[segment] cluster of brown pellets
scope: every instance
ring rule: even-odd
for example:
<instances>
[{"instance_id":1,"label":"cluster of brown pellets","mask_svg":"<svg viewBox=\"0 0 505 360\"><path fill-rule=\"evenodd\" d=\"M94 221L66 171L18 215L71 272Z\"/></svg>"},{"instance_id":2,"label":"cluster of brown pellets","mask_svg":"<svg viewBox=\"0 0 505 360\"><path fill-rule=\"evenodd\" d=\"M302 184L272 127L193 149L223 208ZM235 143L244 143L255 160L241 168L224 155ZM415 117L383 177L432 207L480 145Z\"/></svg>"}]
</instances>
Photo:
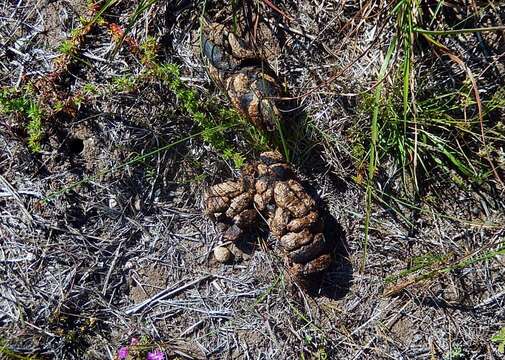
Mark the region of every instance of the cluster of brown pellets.
<instances>
[{"instance_id":1,"label":"cluster of brown pellets","mask_svg":"<svg viewBox=\"0 0 505 360\"><path fill-rule=\"evenodd\" d=\"M279 152L267 152L260 155L260 160L250 162L242 169L240 177L234 181L227 181L210 187L204 194L204 202L205 212L216 221L225 241L233 243L254 230L260 221L266 220L271 232L277 240L277 247L283 256L289 277L301 285L308 285L313 276L327 269L332 260L332 247L324 235L324 222L314 200L303 187ZM257 20L254 31L229 30L225 25L209 21L205 21L202 27L198 50L206 66L207 72L216 85L225 92L234 108L260 130L274 131L284 119L280 110L282 89L268 65L280 48L266 23ZM230 260L231 252L221 245L214 252L217 261L226 262Z\"/></svg>"},{"instance_id":2,"label":"cluster of brown pellets","mask_svg":"<svg viewBox=\"0 0 505 360\"><path fill-rule=\"evenodd\" d=\"M278 105L279 105L282 92L274 73L270 69L266 59L273 54L254 50L247 32L243 34L245 38L239 38L232 32L228 31L224 25L216 23L205 23L202 29L198 49L206 66L207 71L212 80L226 93L232 105L242 116L250 121L254 126L263 130L270 131L277 129L278 123L282 118ZM256 33L257 41L263 41L261 49L275 48L272 34L264 23L260 22Z\"/></svg>"},{"instance_id":3,"label":"cluster of brown pellets","mask_svg":"<svg viewBox=\"0 0 505 360\"><path fill-rule=\"evenodd\" d=\"M223 232L224 239L233 242L237 241L263 218L267 220L270 231L278 241L278 246L284 258L288 273L294 280L303 285L307 279L328 268L331 262L331 247L324 235L324 223L318 210L314 199L307 193L281 155L277 152L267 152L260 155L260 160L247 164L236 181L229 181L212 186L204 193L204 202L205 212L217 222L219 227Z\"/></svg>"}]
</instances>

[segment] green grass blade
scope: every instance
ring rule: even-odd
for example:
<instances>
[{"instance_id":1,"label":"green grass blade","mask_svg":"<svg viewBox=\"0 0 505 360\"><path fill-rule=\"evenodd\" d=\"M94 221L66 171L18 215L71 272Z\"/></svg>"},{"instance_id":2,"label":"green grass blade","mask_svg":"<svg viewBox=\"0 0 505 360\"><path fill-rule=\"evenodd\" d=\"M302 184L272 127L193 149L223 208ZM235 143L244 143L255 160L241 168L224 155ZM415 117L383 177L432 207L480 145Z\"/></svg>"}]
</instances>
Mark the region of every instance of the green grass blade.
<instances>
[{"instance_id":1,"label":"green grass blade","mask_svg":"<svg viewBox=\"0 0 505 360\"><path fill-rule=\"evenodd\" d=\"M489 32L500 32L505 30L505 26L492 26L494 27L480 28L459 29L445 30L428 30L417 27L413 29L414 32L429 35L456 35L468 33Z\"/></svg>"},{"instance_id":2,"label":"green grass blade","mask_svg":"<svg viewBox=\"0 0 505 360\"><path fill-rule=\"evenodd\" d=\"M366 210L364 228L365 232L363 246L363 254L361 262L360 271L363 272L365 267L367 256L369 236L369 229L371 213L372 197L373 190L372 187L373 179L377 166L377 145L379 132L378 127L378 121L379 111L381 104L381 97L383 86L383 82L391 61L392 57L397 45L397 38L395 35L392 39L387 51L386 56L380 70L378 78L378 84L375 89L374 93L373 108L371 123L371 138L370 153L368 169L368 175L366 187Z\"/></svg>"}]
</instances>

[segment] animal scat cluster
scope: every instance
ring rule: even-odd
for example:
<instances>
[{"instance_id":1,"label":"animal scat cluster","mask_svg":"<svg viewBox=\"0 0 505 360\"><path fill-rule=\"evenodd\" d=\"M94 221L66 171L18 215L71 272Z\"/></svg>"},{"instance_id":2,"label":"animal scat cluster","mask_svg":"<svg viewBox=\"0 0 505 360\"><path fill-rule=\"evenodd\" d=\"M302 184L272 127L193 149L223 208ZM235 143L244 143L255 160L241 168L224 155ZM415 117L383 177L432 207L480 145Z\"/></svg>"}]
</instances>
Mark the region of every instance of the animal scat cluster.
<instances>
[{"instance_id":1,"label":"animal scat cluster","mask_svg":"<svg viewBox=\"0 0 505 360\"><path fill-rule=\"evenodd\" d=\"M327 269L332 260L331 247L324 235L324 222L314 200L307 192L298 180L279 152L265 152L260 155L259 161L252 161L244 167L239 178L233 181L228 181L209 187L204 195L204 204L205 212L216 221L226 240L233 242L237 241L263 218L267 219L268 226L271 232L275 237L284 259L288 273L298 283L302 284L313 275Z\"/></svg>"},{"instance_id":2,"label":"animal scat cluster","mask_svg":"<svg viewBox=\"0 0 505 360\"><path fill-rule=\"evenodd\" d=\"M198 50L201 54L210 77L227 95L234 108L257 128L267 131L273 131L277 129L279 121L282 121L282 111L280 110L282 90L273 72L264 58L273 55L249 46L253 40L247 38L248 33L244 32L244 39L240 38L232 32L229 32L223 24L213 23L206 23L203 27ZM256 32L260 39L255 39L264 43L274 44L273 37L269 29L264 23L260 23Z\"/></svg>"},{"instance_id":3,"label":"animal scat cluster","mask_svg":"<svg viewBox=\"0 0 505 360\"><path fill-rule=\"evenodd\" d=\"M314 276L328 268L332 261L332 247L324 235L324 222L314 200L298 180L279 152L275 151L261 154L259 160L249 162L244 166L238 179L224 182L208 188L204 195L205 212L217 222L225 240L229 242L235 242L258 225L259 220L266 219L271 232L277 240L278 248L283 256L288 274L300 285L308 287ZM201 30L199 45L196 49L201 56L211 79L228 97L232 106L245 118L258 128L273 133L279 125L287 120L285 114L290 111L281 107L286 105L281 99L282 89L268 63L277 55L280 49L269 27L261 21L251 22L256 24L255 31L240 30L228 31L229 26L213 22L205 21ZM226 247L222 246L215 249L215 260L226 262L231 259L231 253ZM238 25L248 22L237 20Z\"/></svg>"}]
</instances>

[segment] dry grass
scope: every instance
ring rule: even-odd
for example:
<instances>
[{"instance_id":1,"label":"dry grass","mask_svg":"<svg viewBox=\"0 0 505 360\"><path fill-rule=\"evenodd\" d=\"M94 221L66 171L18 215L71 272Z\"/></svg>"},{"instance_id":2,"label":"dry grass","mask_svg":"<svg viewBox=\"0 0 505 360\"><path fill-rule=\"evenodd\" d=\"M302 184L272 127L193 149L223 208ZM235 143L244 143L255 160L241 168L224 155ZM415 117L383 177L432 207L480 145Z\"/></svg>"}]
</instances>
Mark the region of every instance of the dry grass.
<instances>
[{"instance_id":1,"label":"dry grass","mask_svg":"<svg viewBox=\"0 0 505 360\"><path fill-rule=\"evenodd\" d=\"M493 146L487 153L497 171L479 184L446 163L417 176L417 192L412 179L406 181L394 151L383 151L373 175L367 174L370 144L371 94L379 86L376 80L392 38L399 32L392 2L275 2L282 15L266 1L254 2L253 10L270 19L284 40L275 68L304 113L292 146L294 166L322 200L329 215L338 222L345 250L329 273L319 294L309 295L290 287L281 274L282 263L268 248L274 240L262 238L248 246L240 263L224 266L213 261L212 249L220 241L219 234L201 213L200 196L203 187L231 176L235 166L200 136L201 130L162 80L147 76L140 49L153 37L158 43L158 61L179 64L183 85L197 91L201 105L210 102L226 108L226 99L212 86L192 48L191 31L197 29L202 3L155 2L142 11L115 54L117 37L112 23L125 30L138 7L132 2L112 3L67 59L71 65L56 79L51 77L63 41L80 25L79 16L93 18L92 12L78 2L55 1L48 6L37 0L3 3L0 7L0 84L14 97L25 95L43 109L41 151L33 154L27 146L27 115L23 110L0 113L0 354L8 358L111 358L133 337L142 338L143 352L159 347L172 358L437 359L494 359L502 356L491 339L505 325L504 206L499 177L504 175L504 137L497 124L503 124L504 109L498 106L484 121L488 144ZM475 77L484 107L494 97L503 102L505 40L503 30L435 37L438 42L455 53ZM436 46L419 39L410 80L417 90L426 82L429 96L471 87L461 66L435 50ZM430 29L504 26L505 8L494 2L445 2ZM405 48L398 50L384 76L381 99L402 99L403 86L397 87L398 71ZM240 132L223 134L245 158L254 157L255 147ZM365 240L367 177L371 199L367 246ZM479 118L470 90L466 104L468 119ZM381 104L378 121L386 126L389 112ZM205 5L211 15L221 8L213 1ZM463 153L474 157L480 148L473 147ZM421 3L425 15L437 9ZM54 79L55 89L39 79ZM418 92L410 101L423 100Z\"/></svg>"}]
</instances>

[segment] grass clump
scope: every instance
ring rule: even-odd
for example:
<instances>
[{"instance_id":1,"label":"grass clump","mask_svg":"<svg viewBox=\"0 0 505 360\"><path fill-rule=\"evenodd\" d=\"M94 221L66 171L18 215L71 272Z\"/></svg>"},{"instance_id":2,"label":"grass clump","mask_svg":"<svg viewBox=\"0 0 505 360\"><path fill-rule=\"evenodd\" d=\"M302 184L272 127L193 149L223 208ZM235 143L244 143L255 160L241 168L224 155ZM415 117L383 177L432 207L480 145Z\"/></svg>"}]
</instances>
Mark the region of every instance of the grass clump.
<instances>
[{"instance_id":1,"label":"grass clump","mask_svg":"<svg viewBox=\"0 0 505 360\"><path fill-rule=\"evenodd\" d=\"M426 51L426 39L420 37L419 31L424 21L422 9L416 0L402 0L393 8L393 14L396 18L397 32L392 39L378 79L379 83L376 87L372 95L364 94L364 107L371 109L371 140L367 154L370 166L369 177L373 177L375 171L387 162L392 162L394 167L393 176L401 176L405 192L412 194L419 193L421 183L426 183L441 174L459 184L479 185L493 176L496 159L492 159L498 147L498 141L505 136L499 122L492 117L497 109L504 109L504 88L497 89L489 100L483 100L475 94L475 87L469 75L454 88L444 89L435 86L436 81L433 77L434 68L414 68L415 59L422 51ZM428 50L436 53L441 45L434 40ZM456 65L462 66L454 57L448 56L443 59ZM390 86L385 85L385 74L388 74Z\"/></svg>"},{"instance_id":2,"label":"grass clump","mask_svg":"<svg viewBox=\"0 0 505 360\"><path fill-rule=\"evenodd\" d=\"M502 103L494 98L482 102L482 111L481 116L474 108L476 103L469 98L470 89L466 87L455 91L435 94L423 98L422 89L418 91L419 97L415 101L416 111L404 117L402 115L403 101L398 91L392 91L389 96L374 103L379 113L377 127L378 162L392 162L395 169L393 173L402 177L405 193L419 193L421 185L436 180L436 176L442 175L462 188L473 185L478 186L493 177L493 165L487 160L496 157L499 139L505 136L500 124L493 120L493 111L504 108ZM480 135L481 117L483 118L484 138ZM464 107L460 107L462 103L466 103ZM491 160L496 163L498 158Z\"/></svg>"},{"instance_id":3,"label":"grass clump","mask_svg":"<svg viewBox=\"0 0 505 360\"><path fill-rule=\"evenodd\" d=\"M354 136L357 141L351 147L355 156L358 169L357 182L363 183L364 164L368 164L366 186L366 207L363 269L366 258L372 199L380 198L382 203L388 204L393 199L397 198L416 207L430 194L438 197L440 189L455 186L463 191L477 188L485 183L497 187L504 186L499 174L503 166L502 146L505 133L496 113L504 110L505 92L503 87L493 86L486 90L486 98L481 98L476 77L455 51L449 49L434 37L453 35L443 31L434 32L422 31L426 27L443 24L436 17L440 9L428 11L416 0L400 0L389 11L390 21L396 25L396 32L392 35L372 92L363 94L361 112L369 112L369 133L368 137ZM451 79L451 86L441 85L437 76ZM415 65L425 63L429 56L433 56L431 67ZM441 3L437 7L447 6Z\"/></svg>"}]
</instances>

